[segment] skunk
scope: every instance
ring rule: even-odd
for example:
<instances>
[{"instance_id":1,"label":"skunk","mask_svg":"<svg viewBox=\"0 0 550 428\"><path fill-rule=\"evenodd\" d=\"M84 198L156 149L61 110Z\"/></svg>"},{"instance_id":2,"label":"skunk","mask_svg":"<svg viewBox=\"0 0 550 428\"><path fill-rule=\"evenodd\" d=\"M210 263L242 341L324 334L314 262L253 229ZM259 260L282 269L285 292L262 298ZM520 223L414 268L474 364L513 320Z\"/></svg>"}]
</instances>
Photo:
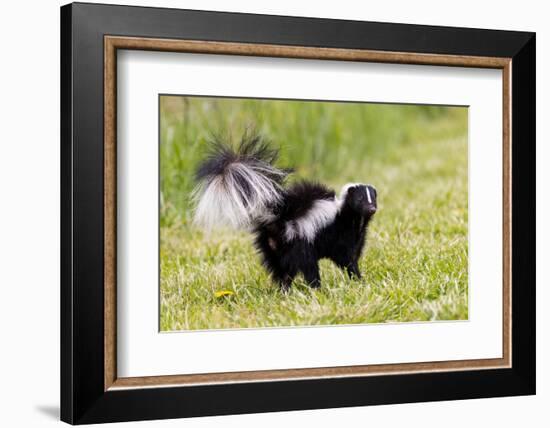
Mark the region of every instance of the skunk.
<instances>
[{"instance_id":1,"label":"skunk","mask_svg":"<svg viewBox=\"0 0 550 428\"><path fill-rule=\"evenodd\" d=\"M345 185L337 198L334 191L319 183L304 181L285 187L285 181L292 170L275 167L279 152L271 147L260 137L245 135L235 151L230 145L219 141L213 142L210 153L199 166L196 172L197 187L194 192L195 205L194 222L207 230L223 225L251 231L255 238L254 243L263 260L263 264L283 291L287 291L296 275L300 272L311 287L316 288L321 286L318 261L327 257L351 276L361 277L358 264L365 243L368 224L377 210L377 190L371 185L351 183Z\"/></svg>"}]
</instances>

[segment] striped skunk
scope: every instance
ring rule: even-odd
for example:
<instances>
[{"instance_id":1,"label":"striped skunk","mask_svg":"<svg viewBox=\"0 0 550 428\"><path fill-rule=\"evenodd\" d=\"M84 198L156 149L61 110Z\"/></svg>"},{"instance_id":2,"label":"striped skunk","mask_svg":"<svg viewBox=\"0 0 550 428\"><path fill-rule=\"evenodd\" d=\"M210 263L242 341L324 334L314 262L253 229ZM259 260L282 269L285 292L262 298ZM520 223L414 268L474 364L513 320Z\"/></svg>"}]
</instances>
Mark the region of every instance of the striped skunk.
<instances>
[{"instance_id":1,"label":"striped skunk","mask_svg":"<svg viewBox=\"0 0 550 428\"><path fill-rule=\"evenodd\" d=\"M326 257L347 271L350 276L361 277L358 262L364 246L368 224L377 210L377 190L371 185L350 183L344 186L339 197L330 189L319 183L304 181L285 187L286 178L292 171L288 169L280 169L275 166L279 153L258 136L245 135L236 149L219 141L214 142L210 153L196 171L197 186L194 192L195 206L194 223L208 230L223 225L251 231L255 238L255 245L262 257L264 265L283 291L287 291L296 275L300 272L311 287L316 288L321 286L318 261Z\"/></svg>"}]
</instances>

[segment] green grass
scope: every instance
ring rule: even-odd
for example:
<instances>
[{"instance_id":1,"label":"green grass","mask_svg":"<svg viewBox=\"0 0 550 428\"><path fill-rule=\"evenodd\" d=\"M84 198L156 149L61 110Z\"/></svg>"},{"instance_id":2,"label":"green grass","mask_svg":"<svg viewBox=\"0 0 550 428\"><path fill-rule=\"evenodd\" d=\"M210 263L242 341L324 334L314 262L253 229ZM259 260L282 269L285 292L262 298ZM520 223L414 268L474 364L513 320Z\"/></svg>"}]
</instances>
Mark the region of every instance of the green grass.
<instances>
[{"instance_id":1,"label":"green grass","mask_svg":"<svg viewBox=\"0 0 550 428\"><path fill-rule=\"evenodd\" d=\"M467 109L459 108L347 103L323 103L169 97L161 97L161 227L160 280L161 330L209 329L468 319L468 220ZM328 261L321 261L322 288L312 291L299 277L288 294L281 293L263 269L247 233L221 231L207 236L192 226L190 196L193 185L193 171L204 152L211 134L239 135L251 127L281 147L281 166L295 166L297 178L317 179L337 189L347 182L370 182L378 189L378 211L370 227L366 248L360 263L363 279L353 281ZM218 298L214 293L229 289L234 295Z\"/></svg>"}]
</instances>

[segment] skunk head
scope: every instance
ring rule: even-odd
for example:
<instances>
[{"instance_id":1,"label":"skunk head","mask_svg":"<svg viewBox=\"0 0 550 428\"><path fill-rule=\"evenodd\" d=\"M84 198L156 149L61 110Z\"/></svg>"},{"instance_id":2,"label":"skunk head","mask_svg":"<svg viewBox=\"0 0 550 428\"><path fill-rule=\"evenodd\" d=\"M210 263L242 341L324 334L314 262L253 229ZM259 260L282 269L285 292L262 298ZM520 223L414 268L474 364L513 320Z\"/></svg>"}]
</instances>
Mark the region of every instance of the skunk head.
<instances>
[{"instance_id":1,"label":"skunk head","mask_svg":"<svg viewBox=\"0 0 550 428\"><path fill-rule=\"evenodd\" d=\"M377 209L377 191L372 185L358 184L355 183L351 184L346 184L342 190L341 197L342 202L361 215L370 217L376 213Z\"/></svg>"}]
</instances>

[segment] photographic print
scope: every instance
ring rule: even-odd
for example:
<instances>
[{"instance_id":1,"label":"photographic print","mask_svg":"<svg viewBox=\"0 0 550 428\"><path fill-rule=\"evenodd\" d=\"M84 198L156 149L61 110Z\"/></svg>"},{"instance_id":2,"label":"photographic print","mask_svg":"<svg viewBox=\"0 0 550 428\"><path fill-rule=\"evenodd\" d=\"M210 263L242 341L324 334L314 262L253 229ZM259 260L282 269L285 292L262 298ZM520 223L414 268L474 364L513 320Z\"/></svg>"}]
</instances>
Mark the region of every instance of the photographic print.
<instances>
[{"instance_id":1,"label":"photographic print","mask_svg":"<svg viewBox=\"0 0 550 428\"><path fill-rule=\"evenodd\" d=\"M131 421L535 394L536 388L535 287L535 34L525 32L138 7L80 4L61 7L61 236L60 292L61 420L74 424Z\"/></svg>"},{"instance_id":2,"label":"photographic print","mask_svg":"<svg viewBox=\"0 0 550 428\"><path fill-rule=\"evenodd\" d=\"M160 95L160 331L308 326L468 319L468 107L317 101Z\"/></svg>"}]
</instances>

